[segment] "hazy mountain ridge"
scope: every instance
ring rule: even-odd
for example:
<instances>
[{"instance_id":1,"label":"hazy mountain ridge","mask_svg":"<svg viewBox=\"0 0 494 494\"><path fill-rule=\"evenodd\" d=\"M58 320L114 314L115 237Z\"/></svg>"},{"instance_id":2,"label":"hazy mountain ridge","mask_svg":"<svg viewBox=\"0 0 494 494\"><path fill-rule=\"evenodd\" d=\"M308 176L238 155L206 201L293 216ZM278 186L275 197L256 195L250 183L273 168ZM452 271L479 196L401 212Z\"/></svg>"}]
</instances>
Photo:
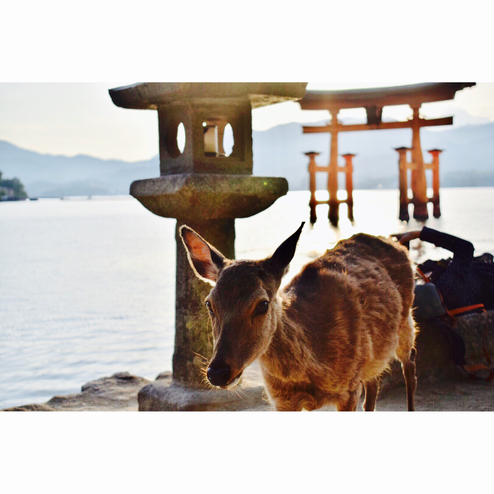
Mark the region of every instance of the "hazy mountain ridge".
<instances>
[{"instance_id":1,"label":"hazy mountain ridge","mask_svg":"<svg viewBox=\"0 0 494 494\"><path fill-rule=\"evenodd\" d=\"M23 149L5 141L0 141L0 168L5 176L16 176L22 180L30 196L52 196L102 194L127 194L130 182L139 178L145 178L157 176L159 168L157 157L145 161L131 162L120 160L107 160L81 154L71 157L62 155L44 154Z\"/></svg>"},{"instance_id":2,"label":"hazy mountain ridge","mask_svg":"<svg viewBox=\"0 0 494 494\"><path fill-rule=\"evenodd\" d=\"M71 157L60 155L37 153L0 140L0 169L5 177L18 177L24 184L29 196L51 196L103 194L127 194L132 180L159 176L159 156L136 162L102 159L82 154ZM446 151L440 156L442 186L461 186L494 185L494 123L469 125L441 130L423 129L421 134L425 160L430 161L427 149L438 147ZM303 134L301 123L289 123L266 130L253 132L254 170L255 175L286 176L292 190L308 189L307 158L304 151L319 151L318 164L323 165L328 163L329 134ZM339 153L351 152L357 154L354 160L354 183L356 188L396 187L398 178L396 146L410 146L411 132L408 128L395 130L341 133L339 137ZM320 174L321 187L325 182L324 174Z\"/></svg>"}]
</instances>

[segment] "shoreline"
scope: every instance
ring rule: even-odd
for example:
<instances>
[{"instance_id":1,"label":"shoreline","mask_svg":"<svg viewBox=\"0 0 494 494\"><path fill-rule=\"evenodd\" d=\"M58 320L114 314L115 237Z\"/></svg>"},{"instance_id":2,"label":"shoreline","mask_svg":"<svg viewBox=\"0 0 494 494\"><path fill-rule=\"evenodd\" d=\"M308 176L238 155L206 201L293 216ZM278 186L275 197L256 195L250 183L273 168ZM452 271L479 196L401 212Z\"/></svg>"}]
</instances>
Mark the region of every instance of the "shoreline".
<instances>
[{"instance_id":1,"label":"shoreline","mask_svg":"<svg viewBox=\"0 0 494 494\"><path fill-rule=\"evenodd\" d=\"M419 331L416 342L417 356L416 360L418 384L416 395L416 411L494 411L494 380L488 381L471 377L454 364L447 336L433 325L417 322ZM4 411L138 411L138 393L143 387L156 382L158 389L172 385L172 372L166 371L160 373L154 381L125 372L119 372L110 376L98 378L83 385L80 393L53 397L45 403L29 404L7 407ZM266 411L274 409L267 399L260 367L257 360L244 371L241 382L240 393L255 397L247 403L236 402L228 397L228 392L223 392L219 402L212 395L204 400L200 408L180 408L184 410L191 409ZM484 329L484 334L488 334L494 322L494 310L479 314L467 314L457 318L457 330L462 333L469 355L477 359L485 358L484 352L494 356L494 342L490 341L488 347L479 344L476 338L477 332L472 329ZM377 410L388 411L406 410L405 390L400 364L394 360L389 370L382 375L380 392L377 404ZM177 399L184 398L187 393L183 388L173 387ZM227 409L222 406L225 396L230 403ZM149 404L143 408L156 410L157 402L149 408ZM320 410L331 409L327 407Z\"/></svg>"},{"instance_id":2,"label":"shoreline","mask_svg":"<svg viewBox=\"0 0 494 494\"><path fill-rule=\"evenodd\" d=\"M103 377L89 382L83 385L80 393L53 397L45 403L26 404L7 408L0 411L103 411L138 411L137 395L140 389L153 382L160 381L165 385L171 384L171 371L160 373L155 381L151 381L138 376L133 376L127 372L120 372L108 377ZM419 380L416 395L416 411L494 411L494 383L483 380L462 377L443 379L435 378ZM406 400L404 383L398 383L400 371L393 369L383 386L377 401L376 411L406 411ZM241 389L263 386L259 368L255 364L246 370ZM243 411L276 411L264 396L248 407L236 409ZM333 407L324 407L319 411L334 411ZM361 411L362 399L356 411Z\"/></svg>"}]
</instances>

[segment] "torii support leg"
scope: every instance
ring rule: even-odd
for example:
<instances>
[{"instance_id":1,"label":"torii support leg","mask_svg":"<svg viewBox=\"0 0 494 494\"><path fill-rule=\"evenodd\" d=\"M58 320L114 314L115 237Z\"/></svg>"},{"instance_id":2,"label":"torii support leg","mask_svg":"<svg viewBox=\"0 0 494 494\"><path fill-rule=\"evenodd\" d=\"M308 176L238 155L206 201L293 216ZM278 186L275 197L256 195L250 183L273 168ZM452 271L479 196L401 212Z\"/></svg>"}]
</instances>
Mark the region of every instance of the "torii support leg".
<instances>
[{"instance_id":1,"label":"torii support leg","mask_svg":"<svg viewBox=\"0 0 494 494\"><path fill-rule=\"evenodd\" d=\"M331 110L331 128L330 132L331 136L330 154L330 158L328 176L329 208L329 212L328 216L331 224L334 226L338 226L339 216L339 204L337 195L338 189L338 122L337 118L338 114L338 110Z\"/></svg>"},{"instance_id":2,"label":"torii support leg","mask_svg":"<svg viewBox=\"0 0 494 494\"><path fill-rule=\"evenodd\" d=\"M420 129L419 114L420 104L412 107L413 111L412 130L412 160L414 167L412 171L412 185L414 210L413 217L419 220L424 220L428 219L427 202L428 204L425 168L422 152L420 136Z\"/></svg>"},{"instance_id":3,"label":"torii support leg","mask_svg":"<svg viewBox=\"0 0 494 494\"><path fill-rule=\"evenodd\" d=\"M309 163L308 167L309 175L310 201L309 200L310 214L310 223L313 224L317 221L316 210L317 203L316 198L316 169L317 165L315 159L320 153L316 152L306 152L305 155L309 157Z\"/></svg>"},{"instance_id":4,"label":"torii support leg","mask_svg":"<svg viewBox=\"0 0 494 494\"><path fill-rule=\"evenodd\" d=\"M440 191L439 168L439 156L442 151L441 149L432 149L427 151L432 155L432 181L433 195L432 199L433 207L433 216L438 219L441 215L440 206L440 196L439 189Z\"/></svg>"},{"instance_id":5,"label":"torii support leg","mask_svg":"<svg viewBox=\"0 0 494 494\"><path fill-rule=\"evenodd\" d=\"M406 147L400 147L395 149L399 154L399 219L402 221L409 221L409 217L408 206L409 202L408 197L408 186L407 171L408 167L407 156L407 152L411 149Z\"/></svg>"},{"instance_id":6,"label":"torii support leg","mask_svg":"<svg viewBox=\"0 0 494 494\"><path fill-rule=\"evenodd\" d=\"M342 155L345 160L345 165L344 169L345 175L345 182L347 194L347 198L346 200L348 211L348 217L351 222L355 221L354 220L353 209L353 158L356 154L348 153Z\"/></svg>"}]
</instances>

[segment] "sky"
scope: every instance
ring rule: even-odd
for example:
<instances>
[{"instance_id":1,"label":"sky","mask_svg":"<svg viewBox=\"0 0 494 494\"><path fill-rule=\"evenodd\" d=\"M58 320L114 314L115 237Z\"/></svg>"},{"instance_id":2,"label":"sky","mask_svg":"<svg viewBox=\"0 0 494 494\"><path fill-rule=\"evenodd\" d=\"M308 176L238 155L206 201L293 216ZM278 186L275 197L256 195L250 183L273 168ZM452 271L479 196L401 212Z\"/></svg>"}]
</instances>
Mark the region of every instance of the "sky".
<instances>
[{"instance_id":1,"label":"sky","mask_svg":"<svg viewBox=\"0 0 494 494\"><path fill-rule=\"evenodd\" d=\"M108 94L108 89L133 82L131 81L105 83L0 83L0 140L6 140L20 147L44 153L69 155L86 154L101 158L132 161L149 159L158 153L157 112L152 110L131 110L115 107ZM480 83L476 86L459 91L453 101L424 104L421 110L421 115L430 118L456 114L455 125L482 123L494 120L494 83ZM302 111L296 102L288 102L253 110L253 130L264 130L276 125L292 122L313 122L328 119L327 111ZM308 83L307 90L350 89L360 87L388 86L393 84L385 83ZM383 118L406 119L411 113L410 107L403 105L384 108ZM364 109L341 111L340 118L364 119Z\"/></svg>"}]
</instances>

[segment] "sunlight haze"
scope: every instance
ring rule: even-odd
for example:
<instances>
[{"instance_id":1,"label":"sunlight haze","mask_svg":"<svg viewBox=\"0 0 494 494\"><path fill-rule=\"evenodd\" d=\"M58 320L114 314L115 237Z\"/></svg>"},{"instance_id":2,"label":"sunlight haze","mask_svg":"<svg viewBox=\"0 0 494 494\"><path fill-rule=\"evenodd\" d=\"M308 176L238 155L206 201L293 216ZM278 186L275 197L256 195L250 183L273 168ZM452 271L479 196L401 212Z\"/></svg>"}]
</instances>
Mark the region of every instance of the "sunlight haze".
<instances>
[{"instance_id":1,"label":"sunlight haze","mask_svg":"<svg viewBox=\"0 0 494 494\"><path fill-rule=\"evenodd\" d=\"M125 83L0 83L0 138L17 146L42 153L71 155L86 154L100 158L132 161L148 159L158 154L158 139L157 116L155 111L127 110L114 106L108 94L108 89ZM455 100L422 105L421 114L428 118L438 117L451 114L455 115L455 125L482 123L494 120L494 83L481 83L476 86L458 92ZM328 111L302 111L296 102L288 102L253 110L253 130L265 130L277 125L292 122L314 122L328 119ZM349 89L361 87L377 87L391 84L381 83L364 84L338 83L309 83L307 90ZM384 107L383 119L406 119L410 114L410 108L403 106ZM341 111L340 118L363 119L363 109Z\"/></svg>"}]
</instances>

